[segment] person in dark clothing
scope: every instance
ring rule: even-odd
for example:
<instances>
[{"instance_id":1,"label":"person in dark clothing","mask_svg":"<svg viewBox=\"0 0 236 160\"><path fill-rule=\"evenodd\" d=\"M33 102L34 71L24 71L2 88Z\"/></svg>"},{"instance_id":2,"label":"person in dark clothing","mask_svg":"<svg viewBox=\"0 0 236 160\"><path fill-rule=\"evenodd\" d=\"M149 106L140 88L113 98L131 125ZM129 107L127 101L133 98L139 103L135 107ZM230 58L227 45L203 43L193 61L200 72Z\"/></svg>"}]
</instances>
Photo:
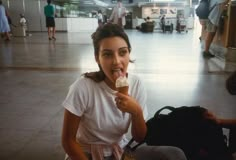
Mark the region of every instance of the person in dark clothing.
<instances>
[{"instance_id":1,"label":"person in dark clothing","mask_svg":"<svg viewBox=\"0 0 236 160\"><path fill-rule=\"evenodd\" d=\"M47 4L48 3L44 8L44 13L46 17L46 26L48 29L48 36L49 38L47 39L51 40L54 39L52 40L56 40L55 35L55 18L54 20L55 14L55 10L54 8L51 4L51 0L47 0Z\"/></svg>"},{"instance_id":2,"label":"person in dark clothing","mask_svg":"<svg viewBox=\"0 0 236 160\"><path fill-rule=\"evenodd\" d=\"M160 20L161 26L162 31L165 32L165 15L163 15Z\"/></svg>"}]
</instances>

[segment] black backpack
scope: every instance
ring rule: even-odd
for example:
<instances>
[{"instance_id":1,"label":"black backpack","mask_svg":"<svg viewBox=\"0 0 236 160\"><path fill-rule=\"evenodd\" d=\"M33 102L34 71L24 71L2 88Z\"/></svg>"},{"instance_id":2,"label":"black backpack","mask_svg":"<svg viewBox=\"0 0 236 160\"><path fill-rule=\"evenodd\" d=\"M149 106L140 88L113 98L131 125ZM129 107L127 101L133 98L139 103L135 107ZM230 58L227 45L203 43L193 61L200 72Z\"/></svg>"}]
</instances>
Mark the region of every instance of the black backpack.
<instances>
[{"instance_id":1,"label":"black backpack","mask_svg":"<svg viewBox=\"0 0 236 160\"><path fill-rule=\"evenodd\" d=\"M147 133L144 141L136 145L133 150L137 148L140 144L146 143L147 145L162 146L162 145L169 146L175 146L181 148L184 152L188 160L231 160L232 156L230 153L226 143L226 137L223 133L222 127L216 124L214 121L204 118L204 115L207 110L199 106L194 106L190 107L184 106L176 108L169 106L165 106L156 112L153 118L149 119L146 123L147 127ZM167 114L161 114L161 111L166 110L172 111Z\"/></svg>"},{"instance_id":2,"label":"black backpack","mask_svg":"<svg viewBox=\"0 0 236 160\"><path fill-rule=\"evenodd\" d=\"M198 6L195 11L196 11L196 15L201 19L208 19L208 16L211 10L209 8L209 0L201 0Z\"/></svg>"}]
</instances>

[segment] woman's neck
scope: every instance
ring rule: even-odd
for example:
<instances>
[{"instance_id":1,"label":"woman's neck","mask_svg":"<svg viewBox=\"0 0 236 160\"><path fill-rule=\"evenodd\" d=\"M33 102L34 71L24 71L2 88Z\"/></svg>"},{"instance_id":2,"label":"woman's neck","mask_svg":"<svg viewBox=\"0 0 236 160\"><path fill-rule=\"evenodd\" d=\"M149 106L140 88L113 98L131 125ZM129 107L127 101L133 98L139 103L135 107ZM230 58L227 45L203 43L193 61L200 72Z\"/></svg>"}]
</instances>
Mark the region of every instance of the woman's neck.
<instances>
[{"instance_id":1,"label":"woman's neck","mask_svg":"<svg viewBox=\"0 0 236 160\"><path fill-rule=\"evenodd\" d=\"M104 81L111 89L116 90L115 83L111 81L107 78L105 78Z\"/></svg>"}]
</instances>

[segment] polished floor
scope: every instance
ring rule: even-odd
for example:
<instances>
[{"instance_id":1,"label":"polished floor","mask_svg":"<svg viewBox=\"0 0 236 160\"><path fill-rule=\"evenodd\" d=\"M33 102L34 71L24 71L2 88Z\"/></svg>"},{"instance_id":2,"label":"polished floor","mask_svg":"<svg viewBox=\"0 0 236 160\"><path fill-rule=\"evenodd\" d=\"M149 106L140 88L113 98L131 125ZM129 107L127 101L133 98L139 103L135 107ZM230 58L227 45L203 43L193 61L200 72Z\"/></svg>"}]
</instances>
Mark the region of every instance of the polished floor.
<instances>
[{"instance_id":1,"label":"polished floor","mask_svg":"<svg viewBox=\"0 0 236 160\"><path fill-rule=\"evenodd\" d=\"M30 33L33 35L25 38L19 37L12 37L12 41L5 43L1 38L0 43L0 160L62 160L64 157L64 152L61 146L60 139L63 116L63 109L61 104L67 93L69 85L82 73L89 71L97 70L97 66L94 60L92 42L90 38L91 33L57 33L57 40L48 42L47 33ZM149 116L151 117L157 109L166 105L177 106L188 105L199 105L209 109L218 116L228 118L236 118L236 97L229 94L225 88L225 81L230 72L224 72L224 62L219 58L204 59L201 54L201 46L199 39L200 29L198 25L195 25L195 29L188 32L179 34L175 32L171 34L169 33L164 34L158 31L151 33L144 34L135 30L125 30L130 38L132 49L131 56L136 62L130 65L129 72L137 74L141 77L145 84L148 94L148 98Z\"/></svg>"}]
</instances>

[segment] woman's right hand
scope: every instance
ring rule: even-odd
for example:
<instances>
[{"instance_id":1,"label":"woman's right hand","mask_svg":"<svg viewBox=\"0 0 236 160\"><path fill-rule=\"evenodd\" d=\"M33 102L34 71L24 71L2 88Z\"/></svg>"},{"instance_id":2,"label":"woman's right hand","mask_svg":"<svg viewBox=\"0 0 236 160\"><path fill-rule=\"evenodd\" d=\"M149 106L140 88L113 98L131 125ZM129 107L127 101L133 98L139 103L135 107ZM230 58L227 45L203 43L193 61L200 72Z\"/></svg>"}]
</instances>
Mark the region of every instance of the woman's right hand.
<instances>
[{"instance_id":1,"label":"woman's right hand","mask_svg":"<svg viewBox=\"0 0 236 160\"><path fill-rule=\"evenodd\" d=\"M119 109L123 112L127 112L131 114L132 115L136 115L140 109L140 106L137 101L133 98L127 95L117 92L116 95L117 97L115 98L116 104L118 108Z\"/></svg>"}]
</instances>

